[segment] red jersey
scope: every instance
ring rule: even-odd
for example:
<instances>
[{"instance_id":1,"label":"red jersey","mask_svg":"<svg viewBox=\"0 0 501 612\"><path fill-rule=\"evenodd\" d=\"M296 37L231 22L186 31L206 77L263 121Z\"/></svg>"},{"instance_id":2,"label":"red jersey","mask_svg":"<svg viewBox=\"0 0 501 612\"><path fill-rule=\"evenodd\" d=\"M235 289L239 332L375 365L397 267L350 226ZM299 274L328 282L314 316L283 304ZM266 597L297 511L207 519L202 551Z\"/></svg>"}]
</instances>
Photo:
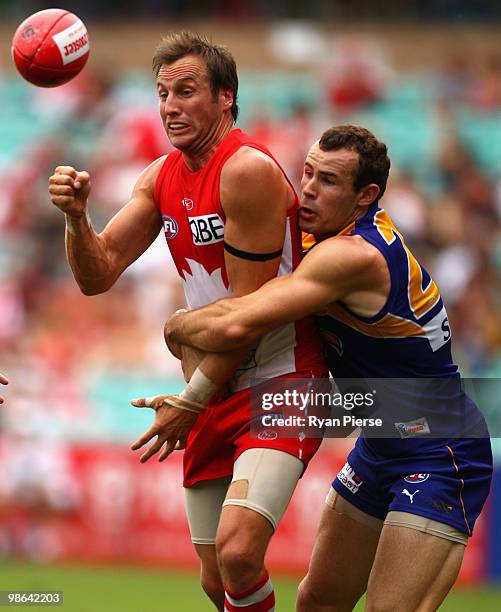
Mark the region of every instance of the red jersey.
<instances>
[{"instance_id":1,"label":"red jersey","mask_svg":"<svg viewBox=\"0 0 501 612\"><path fill-rule=\"evenodd\" d=\"M224 259L224 238L225 216L220 200L220 178L222 169L227 160L243 145L257 149L270 157L279 165L268 150L239 129L233 129L219 145L207 163L198 171L191 171L186 165L180 150L169 154L161 168L155 185L154 196L155 203L162 217L166 240L179 274L183 282L187 304L190 309L200 307L232 295ZM281 327L263 336L248 361L237 371L232 389L236 391L252 385L255 379L266 379L301 370L305 371L324 368L321 342L311 319L304 320ZM278 276L289 274L298 264L302 256L300 235L297 224L298 199L295 194L295 201L288 211L286 233Z\"/></svg>"}]
</instances>

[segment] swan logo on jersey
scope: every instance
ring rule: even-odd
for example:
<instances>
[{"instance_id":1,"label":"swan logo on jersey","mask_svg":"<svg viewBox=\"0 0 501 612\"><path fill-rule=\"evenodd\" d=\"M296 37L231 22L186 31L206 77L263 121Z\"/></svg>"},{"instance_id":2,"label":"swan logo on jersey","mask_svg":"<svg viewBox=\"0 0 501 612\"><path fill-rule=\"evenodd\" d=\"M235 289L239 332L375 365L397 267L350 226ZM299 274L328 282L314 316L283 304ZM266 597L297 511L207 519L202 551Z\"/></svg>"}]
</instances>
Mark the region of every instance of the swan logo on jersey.
<instances>
[{"instance_id":1,"label":"swan logo on jersey","mask_svg":"<svg viewBox=\"0 0 501 612\"><path fill-rule=\"evenodd\" d=\"M166 239L171 239L175 237L178 233L179 229L178 225L175 219L167 215L162 215L164 230L165 235Z\"/></svg>"},{"instance_id":2,"label":"swan logo on jersey","mask_svg":"<svg viewBox=\"0 0 501 612\"><path fill-rule=\"evenodd\" d=\"M182 204L186 210L192 210L194 206L194 203L192 199L188 198L183 198L182 200Z\"/></svg>"},{"instance_id":3,"label":"swan logo on jersey","mask_svg":"<svg viewBox=\"0 0 501 612\"><path fill-rule=\"evenodd\" d=\"M203 246L212 244L223 241L224 235L224 224L221 218L218 214L211 214L193 217L188 217L190 227L192 234L194 244L198 246Z\"/></svg>"},{"instance_id":4,"label":"swan logo on jersey","mask_svg":"<svg viewBox=\"0 0 501 612\"><path fill-rule=\"evenodd\" d=\"M339 473L338 472L337 478L349 491L353 493L357 493L359 489L363 482L360 476L356 474L355 470L351 467L349 463L347 462Z\"/></svg>"},{"instance_id":5,"label":"swan logo on jersey","mask_svg":"<svg viewBox=\"0 0 501 612\"><path fill-rule=\"evenodd\" d=\"M429 477L429 473L420 473L416 474L412 474L405 477L404 480L405 481L409 483L420 483L426 481Z\"/></svg>"}]
</instances>

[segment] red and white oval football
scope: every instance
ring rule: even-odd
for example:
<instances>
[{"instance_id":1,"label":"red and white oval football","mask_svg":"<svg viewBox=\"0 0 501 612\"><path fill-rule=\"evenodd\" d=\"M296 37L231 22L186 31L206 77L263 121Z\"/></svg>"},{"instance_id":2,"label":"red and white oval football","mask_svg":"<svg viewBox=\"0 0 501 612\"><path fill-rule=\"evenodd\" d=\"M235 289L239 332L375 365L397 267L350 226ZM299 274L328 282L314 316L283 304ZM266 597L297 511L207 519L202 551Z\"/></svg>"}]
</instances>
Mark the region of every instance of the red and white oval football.
<instances>
[{"instance_id":1,"label":"red and white oval football","mask_svg":"<svg viewBox=\"0 0 501 612\"><path fill-rule=\"evenodd\" d=\"M33 14L21 23L15 32L12 42L12 54L14 62L20 74L29 82L40 87L53 87L66 83L78 74L82 69L87 61L89 54L89 39L87 30L81 19L74 14L64 9L46 9Z\"/></svg>"}]
</instances>

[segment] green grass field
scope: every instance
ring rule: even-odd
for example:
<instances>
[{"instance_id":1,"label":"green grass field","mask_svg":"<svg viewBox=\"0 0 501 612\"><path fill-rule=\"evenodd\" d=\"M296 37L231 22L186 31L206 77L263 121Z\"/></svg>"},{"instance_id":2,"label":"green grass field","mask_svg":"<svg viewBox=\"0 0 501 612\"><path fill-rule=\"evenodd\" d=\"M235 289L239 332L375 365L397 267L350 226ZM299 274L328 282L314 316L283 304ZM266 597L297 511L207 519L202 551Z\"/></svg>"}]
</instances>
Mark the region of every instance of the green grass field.
<instances>
[{"instance_id":1,"label":"green grass field","mask_svg":"<svg viewBox=\"0 0 501 612\"><path fill-rule=\"evenodd\" d=\"M0 590L64 590L64 605L60 608L68 612L200 612L213 610L203 595L198 584L198 578L194 573L112 567L88 567L76 565L54 566L40 566L21 562L1 561L0 566ZM446 612L501 612L501 589L457 590L451 594L441 609ZM277 612L293 612L298 579L273 577L277 596ZM18 610L36 610L34 606L14 606ZM360 605L355 609L360 612L364 607Z\"/></svg>"}]
</instances>

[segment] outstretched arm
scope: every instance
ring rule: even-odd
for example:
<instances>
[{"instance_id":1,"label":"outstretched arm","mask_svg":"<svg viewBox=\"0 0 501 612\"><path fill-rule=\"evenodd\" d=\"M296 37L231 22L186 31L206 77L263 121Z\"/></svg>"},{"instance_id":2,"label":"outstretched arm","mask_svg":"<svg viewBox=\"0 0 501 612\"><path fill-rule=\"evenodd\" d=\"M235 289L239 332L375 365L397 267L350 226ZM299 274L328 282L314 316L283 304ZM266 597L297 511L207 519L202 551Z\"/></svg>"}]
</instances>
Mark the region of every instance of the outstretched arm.
<instances>
[{"instance_id":1,"label":"outstretched arm","mask_svg":"<svg viewBox=\"0 0 501 612\"><path fill-rule=\"evenodd\" d=\"M67 257L75 279L84 294L93 295L107 291L126 268L142 254L152 243L161 229L161 220L153 200L153 193L155 181L164 158L160 158L142 172L134 188L130 201L110 221L102 232L98 234L92 226L87 208L87 202L91 189L89 173L80 172L69 166L58 166L49 180L49 191L52 203L66 215L66 245Z\"/></svg>"}]
</instances>

